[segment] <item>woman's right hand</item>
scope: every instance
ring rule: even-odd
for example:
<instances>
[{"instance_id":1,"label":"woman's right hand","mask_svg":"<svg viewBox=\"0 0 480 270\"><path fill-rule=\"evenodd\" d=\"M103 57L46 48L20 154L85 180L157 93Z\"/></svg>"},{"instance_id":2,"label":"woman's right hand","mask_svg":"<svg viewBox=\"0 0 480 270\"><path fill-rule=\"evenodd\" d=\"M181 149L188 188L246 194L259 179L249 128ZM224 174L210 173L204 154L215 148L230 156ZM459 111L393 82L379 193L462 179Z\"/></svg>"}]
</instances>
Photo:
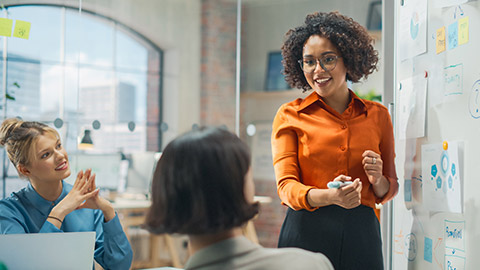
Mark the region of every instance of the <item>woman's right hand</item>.
<instances>
[{"instance_id":1,"label":"woman's right hand","mask_svg":"<svg viewBox=\"0 0 480 270\"><path fill-rule=\"evenodd\" d=\"M356 207L360 205L361 201L362 182L358 178L353 181L353 183L336 189L331 189L332 193L333 192L332 196L333 204L340 206L347 209L351 209ZM339 181L343 182L352 180L350 176L340 175L333 180L335 181Z\"/></svg>"},{"instance_id":2,"label":"woman's right hand","mask_svg":"<svg viewBox=\"0 0 480 270\"><path fill-rule=\"evenodd\" d=\"M77 174L77 178L73 186L71 191L67 194L65 198L60 201L52 210L49 214L62 220L70 213L84 204L86 200L98 194L99 189L89 190L90 184L94 177L91 173L91 169L87 169L84 174L82 170Z\"/></svg>"}]
</instances>

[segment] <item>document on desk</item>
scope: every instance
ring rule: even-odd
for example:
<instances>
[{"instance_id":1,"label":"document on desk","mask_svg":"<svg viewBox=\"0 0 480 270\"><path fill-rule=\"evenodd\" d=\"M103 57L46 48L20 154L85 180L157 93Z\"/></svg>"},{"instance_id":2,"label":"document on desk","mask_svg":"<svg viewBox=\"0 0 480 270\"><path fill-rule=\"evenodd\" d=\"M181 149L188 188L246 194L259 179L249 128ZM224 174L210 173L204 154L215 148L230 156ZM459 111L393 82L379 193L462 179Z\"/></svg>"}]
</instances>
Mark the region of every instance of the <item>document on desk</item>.
<instances>
[{"instance_id":1,"label":"document on desk","mask_svg":"<svg viewBox=\"0 0 480 270\"><path fill-rule=\"evenodd\" d=\"M0 235L0 259L7 267L7 269L20 269L24 270L35 269L45 269L54 270L58 269L83 270L91 270L93 267L93 258L95 242L95 232L75 232L73 233L56 233L14 234Z\"/></svg>"}]
</instances>

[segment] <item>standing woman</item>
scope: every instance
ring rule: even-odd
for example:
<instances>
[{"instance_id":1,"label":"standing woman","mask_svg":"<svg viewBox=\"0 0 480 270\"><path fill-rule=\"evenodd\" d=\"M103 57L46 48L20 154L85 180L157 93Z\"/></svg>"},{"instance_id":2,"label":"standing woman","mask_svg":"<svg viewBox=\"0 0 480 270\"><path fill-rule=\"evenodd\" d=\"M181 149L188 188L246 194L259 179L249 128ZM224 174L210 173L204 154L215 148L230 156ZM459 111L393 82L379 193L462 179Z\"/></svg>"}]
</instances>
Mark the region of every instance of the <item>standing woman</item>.
<instances>
[{"instance_id":1,"label":"standing woman","mask_svg":"<svg viewBox=\"0 0 480 270\"><path fill-rule=\"evenodd\" d=\"M132 250L111 203L99 196L99 191L95 184L95 176L89 169L85 173L80 171L73 186L63 181L70 175L68 156L61 143L59 135L56 130L44 124L38 122L22 121L18 119L6 119L0 127L0 144L4 146L10 160L18 171L20 177L26 177L29 181L28 186L0 201L0 234L48 233L96 231L96 239L94 256L96 261L105 269L129 269L132 261Z\"/></svg>"},{"instance_id":2,"label":"standing woman","mask_svg":"<svg viewBox=\"0 0 480 270\"><path fill-rule=\"evenodd\" d=\"M372 39L364 28L350 18L335 12L325 13L314 13L306 16L305 24L288 31L282 49L284 70L288 84L304 91L313 90L309 96L281 105L273 122L272 148L279 198L289 207L280 233L279 247L298 247L325 254L337 270L344 269L383 269L382 248L379 223L379 211L375 207L375 203L385 203L397 194L398 186L394 162L394 140L392 123L387 109L379 103L361 99L348 89L347 80L356 82L372 73L376 68L378 56L372 45ZM337 189L327 189L329 181L354 182Z\"/></svg>"}]
</instances>

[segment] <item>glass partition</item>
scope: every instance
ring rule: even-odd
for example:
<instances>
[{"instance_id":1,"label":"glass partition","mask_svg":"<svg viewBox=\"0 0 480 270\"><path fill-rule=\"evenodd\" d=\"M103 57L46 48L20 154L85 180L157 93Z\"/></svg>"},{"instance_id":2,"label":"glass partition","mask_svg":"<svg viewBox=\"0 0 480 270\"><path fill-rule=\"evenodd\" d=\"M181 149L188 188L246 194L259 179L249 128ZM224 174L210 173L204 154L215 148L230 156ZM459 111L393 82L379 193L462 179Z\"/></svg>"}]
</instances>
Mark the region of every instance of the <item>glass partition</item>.
<instances>
[{"instance_id":1,"label":"glass partition","mask_svg":"<svg viewBox=\"0 0 480 270\"><path fill-rule=\"evenodd\" d=\"M270 138L272 130L272 123L277 111L282 104L307 96L311 91L304 93L299 89L293 89L284 82L281 60L281 48L285 35L288 30L303 24L306 15L318 11L337 11L350 17L366 27L369 19L369 3L379 1L347 1L309 0L301 1L279 0L242 0L241 71L241 84L240 136L248 142L252 151L252 165L257 195L264 195L272 198L272 203L262 205L262 211L256 221L256 230L262 232L258 237L263 246L277 247L278 235L283 220L286 207L282 206L277 194L272 158ZM364 81L354 84L349 84L350 88L362 96L381 96L383 83L382 65L380 60L379 71L369 77L368 81ZM381 57L381 32L377 29L371 32L376 38L375 46L379 51ZM378 22L379 13L374 13L375 18Z\"/></svg>"},{"instance_id":2,"label":"glass partition","mask_svg":"<svg viewBox=\"0 0 480 270\"><path fill-rule=\"evenodd\" d=\"M366 25L370 0L353 1L307 0L200 0L124 1L120 4L115 1L69 1L70 6L56 5L30 5L31 1L5 0L0 16L13 20L12 32L18 20L31 22L29 39L1 35L0 79L3 94L0 98L2 118L19 116L26 120L37 120L57 127L70 155L116 156L120 151L127 157L142 152L159 152L172 139L195 126L206 125L222 125L234 132L236 123L236 107L239 103L239 135L252 146L252 161L257 194L271 197L273 202L262 207L257 226L260 243L265 246L275 246L284 208L278 200L271 161L270 137L272 120L280 105L306 95L282 83L280 51L285 32L302 23L306 14L316 11L337 10ZM19 188L15 184L16 173L1 149L3 179L0 192L3 196ZM381 93L381 71L366 82L352 85L352 89L364 94L374 89L375 93ZM82 150L78 144L88 130L94 147ZM236 100L236 90L241 91L240 100ZM377 39L377 48L381 49L381 39ZM237 14L242 17L237 25ZM242 57L237 64L237 53Z\"/></svg>"}]
</instances>

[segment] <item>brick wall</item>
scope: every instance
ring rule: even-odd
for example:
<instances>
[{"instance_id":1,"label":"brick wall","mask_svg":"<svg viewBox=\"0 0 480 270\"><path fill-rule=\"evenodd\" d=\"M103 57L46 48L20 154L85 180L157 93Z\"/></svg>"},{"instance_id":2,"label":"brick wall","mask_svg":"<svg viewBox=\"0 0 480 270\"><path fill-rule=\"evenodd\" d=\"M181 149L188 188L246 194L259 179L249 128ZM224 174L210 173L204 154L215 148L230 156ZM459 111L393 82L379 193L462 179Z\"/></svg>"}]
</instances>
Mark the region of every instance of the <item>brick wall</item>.
<instances>
[{"instance_id":1,"label":"brick wall","mask_svg":"<svg viewBox=\"0 0 480 270\"><path fill-rule=\"evenodd\" d=\"M264 203L260 205L260 213L254 221L255 227L260 244L266 247L277 247L279 233L281 228L287 207L281 204L280 200L277 194L276 185L275 181L271 180L256 180L255 183L256 195L272 197L272 202L268 203Z\"/></svg>"},{"instance_id":2,"label":"brick wall","mask_svg":"<svg viewBox=\"0 0 480 270\"><path fill-rule=\"evenodd\" d=\"M202 16L201 29L202 33L201 80L201 125L226 125L230 131L234 131L235 115L236 43L236 21L237 11L235 2L227 0L202 0ZM273 202L261 205L260 212L254 222L260 244L266 247L277 247L279 231L285 215L286 207L281 204L276 192L275 181L255 180L256 195L269 196ZM245 130L243 124L241 130Z\"/></svg>"},{"instance_id":3,"label":"brick wall","mask_svg":"<svg viewBox=\"0 0 480 270\"><path fill-rule=\"evenodd\" d=\"M221 0L202 0L202 14L201 31L202 35L201 80L201 125L226 125L229 130L234 130L235 116L235 91L236 45L236 14L237 16L236 3L233 1Z\"/></svg>"},{"instance_id":4,"label":"brick wall","mask_svg":"<svg viewBox=\"0 0 480 270\"><path fill-rule=\"evenodd\" d=\"M160 75L157 71L160 69L160 65L161 59L159 54L155 51L149 51L148 60L148 68L149 72L147 76L147 144L147 151L160 151L161 149L160 141L161 131L159 130L160 120L160 94L159 90L160 80Z\"/></svg>"}]
</instances>

